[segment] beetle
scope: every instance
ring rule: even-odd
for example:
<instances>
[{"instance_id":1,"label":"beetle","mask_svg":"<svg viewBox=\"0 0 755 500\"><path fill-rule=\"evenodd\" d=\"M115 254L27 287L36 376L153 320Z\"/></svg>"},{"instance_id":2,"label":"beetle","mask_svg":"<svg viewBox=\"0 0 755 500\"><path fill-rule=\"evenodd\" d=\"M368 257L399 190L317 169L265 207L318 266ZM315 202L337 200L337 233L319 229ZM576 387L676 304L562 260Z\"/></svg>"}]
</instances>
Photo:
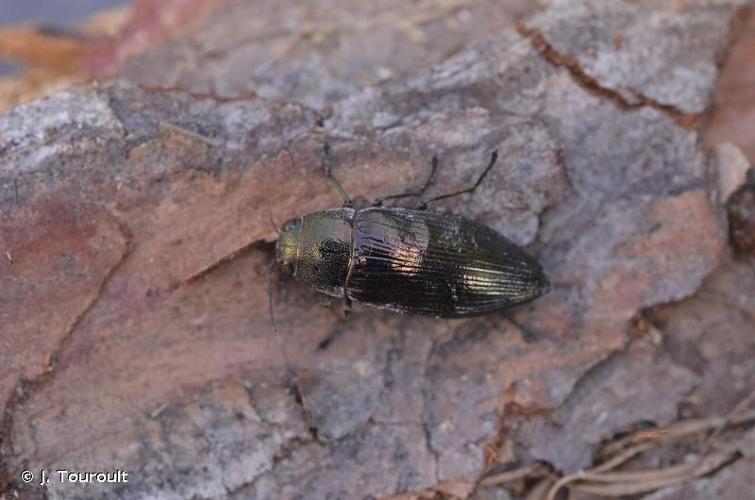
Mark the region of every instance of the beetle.
<instances>
[{"instance_id":1,"label":"beetle","mask_svg":"<svg viewBox=\"0 0 755 500\"><path fill-rule=\"evenodd\" d=\"M326 178L344 198L344 207L313 212L283 223L276 245L276 263L287 273L303 284L327 295L343 298L348 306L354 301L373 307L399 312L447 318L475 316L502 310L533 300L549 290L550 284L539 262L507 238L485 225L466 218L427 209L427 203L475 191L497 160L497 151L493 151L489 163L472 187L426 200L416 208L386 208L381 205L384 200L413 196L423 196L437 169L437 157L433 158L431 173L421 191L398 194L377 200L373 206L355 210L349 197L331 174L326 162ZM326 159L331 150L325 143Z\"/></svg>"}]
</instances>

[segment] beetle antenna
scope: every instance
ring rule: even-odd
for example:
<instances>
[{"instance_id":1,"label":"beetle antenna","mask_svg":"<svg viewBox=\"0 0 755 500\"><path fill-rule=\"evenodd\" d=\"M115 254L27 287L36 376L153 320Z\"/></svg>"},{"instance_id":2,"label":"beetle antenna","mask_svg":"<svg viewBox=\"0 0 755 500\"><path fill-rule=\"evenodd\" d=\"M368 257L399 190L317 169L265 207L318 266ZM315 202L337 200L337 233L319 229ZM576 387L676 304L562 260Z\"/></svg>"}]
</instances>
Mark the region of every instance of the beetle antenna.
<instances>
[{"instance_id":1,"label":"beetle antenna","mask_svg":"<svg viewBox=\"0 0 755 500\"><path fill-rule=\"evenodd\" d=\"M269 219L277 235L280 236L281 230L276 221L275 220L274 215L272 209L269 214Z\"/></svg>"},{"instance_id":2,"label":"beetle antenna","mask_svg":"<svg viewBox=\"0 0 755 500\"><path fill-rule=\"evenodd\" d=\"M277 322L276 322L274 314L272 295L272 281L273 271L276 261L272 260L268 270L267 289L268 287L268 305L269 313L272 325L274 330L277 335L278 329Z\"/></svg>"},{"instance_id":3,"label":"beetle antenna","mask_svg":"<svg viewBox=\"0 0 755 500\"><path fill-rule=\"evenodd\" d=\"M353 202L349 196L337 180L332 174L332 150L330 145L326 140L323 144L323 168L327 179L330 184L338 193L343 198L343 207L353 207Z\"/></svg>"},{"instance_id":4,"label":"beetle antenna","mask_svg":"<svg viewBox=\"0 0 755 500\"><path fill-rule=\"evenodd\" d=\"M383 202L387 200L408 197L422 197L430 186L436 174L438 166L438 158L436 154L432 159L430 172L423 186L417 191L409 191L402 193L391 195L376 199L372 206L382 206Z\"/></svg>"},{"instance_id":5,"label":"beetle antenna","mask_svg":"<svg viewBox=\"0 0 755 500\"><path fill-rule=\"evenodd\" d=\"M478 178L473 186L454 192L442 195L422 201L419 208L426 208L428 203L432 202L457 196L462 194L475 192L474 191L478 188L497 161L498 155L498 151L494 150L491 155L489 163Z\"/></svg>"},{"instance_id":6,"label":"beetle antenna","mask_svg":"<svg viewBox=\"0 0 755 500\"><path fill-rule=\"evenodd\" d=\"M278 329L277 323L275 319L272 294L273 272L276 262L274 259L268 269L268 303L269 313L275 336L278 342L280 351L285 364L285 368L291 376L290 380L293 381L293 390L298 391L297 381L298 377L296 373L292 368L286 350L284 337L283 336Z\"/></svg>"}]
</instances>

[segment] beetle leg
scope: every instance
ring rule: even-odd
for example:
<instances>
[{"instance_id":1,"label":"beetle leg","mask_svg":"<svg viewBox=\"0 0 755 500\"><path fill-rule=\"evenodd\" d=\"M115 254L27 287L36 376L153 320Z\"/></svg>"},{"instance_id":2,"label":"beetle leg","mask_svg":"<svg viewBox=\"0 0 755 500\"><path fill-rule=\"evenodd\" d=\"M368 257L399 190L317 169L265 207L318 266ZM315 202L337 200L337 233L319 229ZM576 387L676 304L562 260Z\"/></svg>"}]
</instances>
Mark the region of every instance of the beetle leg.
<instances>
[{"instance_id":1,"label":"beetle leg","mask_svg":"<svg viewBox=\"0 0 755 500\"><path fill-rule=\"evenodd\" d=\"M391 195L379 198L373 203L373 206L377 207L381 206L385 200L409 197L422 197L429 187L436 173L438 165L438 159L436 154L432 160L430 173L423 186L419 191L410 191L398 194Z\"/></svg>"},{"instance_id":2,"label":"beetle leg","mask_svg":"<svg viewBox=\"0 0 755 500\"><path fill-rule=\"evenodd\" d=\"M529 343L537 342L540 336L530 328L527 326L514 319L510 313L506 313L503 315L521 334L524 342Z\"/></svg>"},{"instance_id":3,"label":"beetle leg","mask_svg":"<svg viewBox=\"0 0 755 500\"><path fill-rule=\"evenodd\" d=\"M422 201L419 208L426 208L428 203L432 202L457 196L462 194L474 192L481 184L488 173L497 161L498 151L495 149L491 155L490 162L478 178L473 186L451 193L442 195Z\"/></svg>"},{"instance_id":4,"label":"beetle leg","mask_svg":"<svg viewBox=\"0 0 755 500\"><path fill-rule=\"evenodd\" d=\"M347 317L350 315L351 311L352 304L352 300L345 293L344 297L345 301L344 316Z\"/></svg>"},{"instance_id":5,"label":"beetle leg","mask_svg":"<svg viewBox=\"0 0 755 500\"><path fill-rule=\"evenodd\" d=\"M353 208L353 202L346 192L332 174L332 153L330 144L326 141L323 145L323 151L324 155L323 162L323 167L326 178L330 184L338 193L343 199L343 207L349 208Z\"/></svg>"},{"instance_id":6,"label":"beetle leg","mask_svg":"<svg viewBox=\"0 0 755 500\"><path fill-rule=\"evenodd\" d=\"M344 330L341 323L336 323L332 330L323 340L319 342L318 347L319 350L327 350L333 342L339 338L344 332Z\"/></svg>"}]
</instances>

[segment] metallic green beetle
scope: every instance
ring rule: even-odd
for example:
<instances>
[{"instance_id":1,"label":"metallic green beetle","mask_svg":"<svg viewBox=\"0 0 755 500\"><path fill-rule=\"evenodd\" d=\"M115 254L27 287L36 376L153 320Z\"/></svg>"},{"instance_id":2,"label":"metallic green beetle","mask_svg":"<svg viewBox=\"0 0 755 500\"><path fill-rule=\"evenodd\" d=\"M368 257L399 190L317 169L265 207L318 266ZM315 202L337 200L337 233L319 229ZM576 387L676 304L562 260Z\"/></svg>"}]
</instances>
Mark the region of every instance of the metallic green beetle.
<instances>
[{"instance_id":1,"label":"metallic green beetle","mask_svg":"<svg viewBox=\"0 0 755 500\"><path fill-rule=\"evenodd\" d=\"M360 209L347 207L320 211L290 220L284 224L276 244L276 260L283 269L298 281L325 294L383 309L399 312L449 318L481 315L530 301L546 293L550 287L541 265L521 248L489 227L463 217L422 209L372 207ZM472 188L430 199L422 204L468 192L473 192L496 161L497 155L495 151L488 166ZM391 196L390 198L421 195L430 183L438 163L434 158L432 172L422 191ZM335 187L343 193L337 182Z\"/></svg>"}]
</instances>

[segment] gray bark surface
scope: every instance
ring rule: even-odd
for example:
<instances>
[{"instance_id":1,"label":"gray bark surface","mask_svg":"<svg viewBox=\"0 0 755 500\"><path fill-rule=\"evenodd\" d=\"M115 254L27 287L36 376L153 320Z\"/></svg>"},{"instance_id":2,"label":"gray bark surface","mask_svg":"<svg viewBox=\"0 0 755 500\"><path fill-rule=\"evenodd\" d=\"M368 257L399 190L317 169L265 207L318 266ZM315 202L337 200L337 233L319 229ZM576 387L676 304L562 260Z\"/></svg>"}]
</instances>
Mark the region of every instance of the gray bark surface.
<instances>
[{"instance_id":1,"label":"gray bark surface","mask_svg":"<svg viewBox=\"0 0 755 500\"><path fill-rule=\"evenodd\" d=\"M0 114L0 490L60 498L366 498L423 492L483 498L516 494L483 482L490 474L540 462L565 475L594 465L599 446L642 423L670 425L694 399L692 417L728 414L753 387L753 263L730 256L725 205L749 166L734 152L711 154L701 146L697 126L714 92L718 60L725 51L743 2L585 2L554 1L514 24L491 3L445 3L433 16L428 3L382 2L377 13L354 1L328 11L275 1L268 8L230 1L200 25L126 63L118 81L72 89ZM434 208L483 221L537 255L555 287L549 295L509 313L454 321L391 314L360 307L343 319L339 306L323 307L317 294L276 273L272 291L278 330L273 329L268 312L268 269L276 236L272 222L341 204L323 175L323 144L332 144L334 173L353 199L370 200L423 184L435 154L441 165L429 196L450 192L473 183L494 149L501 160L475 194L443 201ZM52 484L43 491L19 482L17 470L129 470L129 483L117 485ZM723 474L741 478L752 470L754 452L749 447L733 465L702 481L711 492ZM298 18L310 29L298 32L282 20ZM731 302L745 312L729 321Z\"/></svg>"}]
</instances>

